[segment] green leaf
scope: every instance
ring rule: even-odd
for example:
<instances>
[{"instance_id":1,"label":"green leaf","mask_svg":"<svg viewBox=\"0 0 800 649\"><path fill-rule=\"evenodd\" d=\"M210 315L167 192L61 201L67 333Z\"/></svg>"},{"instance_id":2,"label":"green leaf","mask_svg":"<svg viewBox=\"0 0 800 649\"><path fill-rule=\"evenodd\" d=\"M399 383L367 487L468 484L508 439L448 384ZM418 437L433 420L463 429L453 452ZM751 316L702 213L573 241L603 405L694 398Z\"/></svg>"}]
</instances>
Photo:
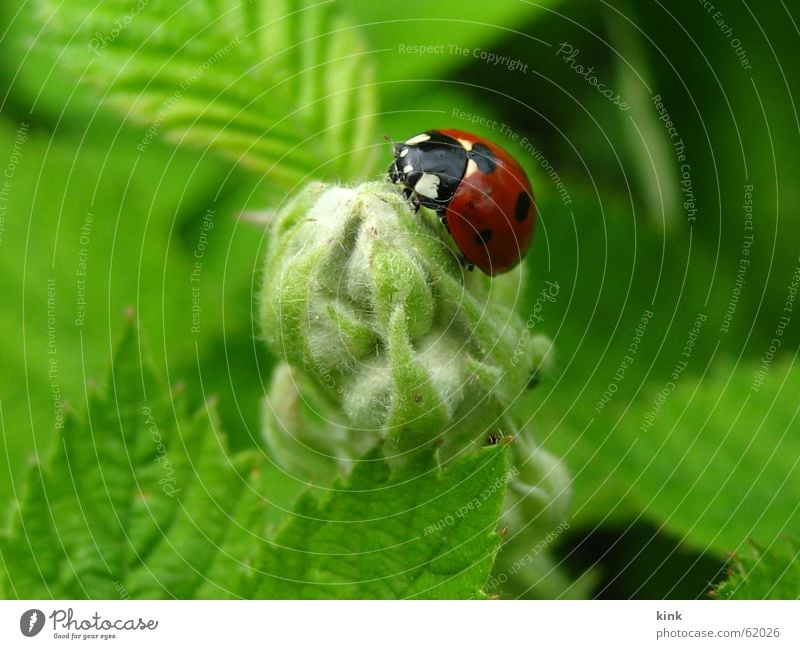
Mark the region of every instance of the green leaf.
<instances>
[{"instance_id":1,"label":"green leaf","mask_svg":"<svg viewBox=\"0 0 800 649\"><path fill-rule=\"evenodd\" d=\"M796 522L790 487L800 479L787 458L798 455L797 436L789 434L793 412L791 386L780 384L788 365L773 365L768 383L749 400L738 422L731 421L748 393L753 374L770 345L781 320L797 261L790 271L776 269L781 262L752 264L742 288L737 285L738 263L721 265L691 232L665 237L638 224L630 208L610 197L593 198L571 184L572 206L561 206L552 188L543 187L540 205L546 219L546 236L536 236L527 258L529 284L518 307L523 318L554 340L555 368L535 389L517 399L516 413L523 422L534 413L543 446L564 460L574 477L571 524L590 527L612 521L621 524L639 516L644 502L676 522L676 532L692 528L690 539L725 556L747 538L752 522L740 512L731 518L728 514L737 504L732 494L748 493L748 502L769 505L760 521L774 538L788 518ZM668 399L671 408L661 411L657 427L644 434L638 430L658 393L677 370L679 390ZM692 489L691 496L702 515L696 527L680 487L669 491L679 474ZM783 334L782 353L796 349L800 328L795 317ZM715 495L740 459L753 473L737 471L706 513L706 495ZM562 287L553 302L541 298L548 280ZM738 294L731 330L724 332L726 314ZM771 281L782 286L778 291L767 289L763 274L776 274ZM706 317L697 335L691 334L701 314ZM716 515L722 530L718 537L710 519ZM773 408L769 407L776 391L781 395ZM778 444L790 453L772 452ZM709 367L718 369L710 380ZM726 386L728 376L738 375Z\"/></svg>"},{"instance_id":2,"label":"green leaf","mask_svg":"<svg viewBox=\"0 0 800 649\"><path fill-rule=\"evenodd\" d=\"M628 482L635 500L648 516L696 547L722 554L739 551L751 537L768 544L784 533L800 534L800 509L797 505L800 488L800 439L796 433L798 406L795 396L800 390L800 368L790 362L774 362L762 377L760 364L738 365L723 361L709 376L677 383L673 390L670 384L649 388L624 419L620 432L608 435L609 452L615 450L620 458L614 477Z\"/></svg>"},{"instance_id":3,"label":"green leaf","mask_svg":"<svg viewBox=\"0 0 800 649\"><path fill-rule=\"evenodd\" d=\"M308 493L301 499L292 519L261 555L252 593L259 598L480 598L500 542L496 530L509 473L504 443L452 462L445 471L439 470L434 452L429 450L393 473L377 451L360 460L345 483L334 488L322 503Z\"/></svg>"},{"instance_id":4,"label":"green leaf","mask_svg":"<svg viewBox=\"0 0 800 649\"><path fill-rule=\"evenodd\" d=\"M800 599L800 543L789 538L782 538L777 540L764 550L753 543L731 559L728 579L717 587L711 594L720 599L756 600L761 599Z\"/></svg>"},{"instance_id":5,"label":"green leaf","mask_svg":"<svg viewBox=\"0 0 800 649\"><path fill-rule=\"evenodd\" d=\"M10 308L0 309L4 370L0 375L0 428L6 444L0 445L0 463L10 469L0 473L0 504L12 497L12 482L22 482L27 460L37 447L48 449L53 429L53 384L64 402L79 404L85 401L84 377L103 377L122 326L120 316L129 305L135 306L140 333L153 348L167 351L155 359L163 376L168 372L188 382L187 398L193 408L200 406L202 392L220 395L220 414L234 445L252 444L250 430L258 426L258 401L263 394L258 374L269 369L252 345L251 316L253 269L260 262L259 231L235 218L251 188L232 186L221 180L231 169L214 159L199 163L193 151L156 146L145 160L137 154L131 133L93 127L83 140L49 136L30 123L25 142L15 142L20 125L0 118L0 158L9 160L17 146L21 158L5 201L0 201L0 217L5 216L5 229L0 235L0 272L4 279L4 298ZM192 331L194 287L200 287L201 328ZM204 231L204 215L214 210L213 223L202 251L198 247ZM201 252L201 281L189 283ZM47 288L51 279L55 284L55 302L49 303ZM51 359L58 359L57 375L48 376ZM50 354L48 344L54 332L57 354ZM42 191L41 178L48 178L48 191ZM20 388L22 376L28 380L25 388Z\"/></svg>"},{"instance_id":6,"label":"green leaf","mask_svg":"<svg viewBox=\"0 0 800 649\"><path fill-rule=\"evenodd\" d=\"M510 54L505 47L505 42L525 32L525 27L548 13L549 7L561 4L560 0L541 0L535 3L525 2L464 2L460 0L405 0L399 3L365 2L357 0L339 0L338 4L344 7L359 21L366 37L376 49L375 58L384 86L381 91L386 98L392 101L408 101L409 96L416 95L424 102L421 95L431 88L419 85L420 80L430 80L440 89L442 81L455 70L475 64L484 64L488 69L497 68L485 60L488 52L500 57ZM523 40L529 48L535 38L528 36ZM537 34L535 28L528 27L527 33ZM418 123L416 131L421 130Z\"/></svg>"},{"instance_id":7,"label":"green leaf","mask_svg":"<svg viewBox=\"0 0 800 649\"><path fill-rule=\"evenodd\" d=\"M113 599L125 595L142 598L229 597L243 578L248 555L241 538L251 533L255 511L263 521L263 500L257 495L254 454L229 455L210 405L193 417L185 415L180 394L173 397L158 381L143 354L134 327L129 325L114 358L107 394L89 391L85 415L69 411L55 434L54 447L48 458L32 464L18 507L11 513L9 529L0 539L0 554L4 571L0 578L0 592L16 598L78 598Z\"/></svg>"},{"instance_id":8,"label":"green leaf","mask_svg":"<svg viewBox=\"0 0 800 649\"><path fill-rule=\"evenodd\" d=\"M143 126L138 150L145 153L154 137L163 135L174 141L217 150L261 174L269 186L286 189L311 176L351 179L374 171L376 94L373 67L360 35L329 2L310 5L300 0L201 0L187 4L178 11L170 4L152 3L138 10L139 0L116 0L96 6L86 0L66 5L48 0L42 0L43 20L48 20L48 41L79 77L94 85L103 99Z\"/></svg>"}]
</instances>

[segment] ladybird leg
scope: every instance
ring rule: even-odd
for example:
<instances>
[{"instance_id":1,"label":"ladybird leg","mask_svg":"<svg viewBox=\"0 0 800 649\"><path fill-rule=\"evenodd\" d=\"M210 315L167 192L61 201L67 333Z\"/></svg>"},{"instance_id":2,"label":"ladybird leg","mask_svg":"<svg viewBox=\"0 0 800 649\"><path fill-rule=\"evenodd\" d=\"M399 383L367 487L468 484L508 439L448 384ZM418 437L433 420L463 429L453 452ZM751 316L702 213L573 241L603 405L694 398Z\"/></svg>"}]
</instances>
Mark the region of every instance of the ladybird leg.
<instances>
[{"instance_id":1,"label":"ladybird leg","mask_svg":"<svg viewBox=\"0 0 800 649\"><path fill-rule=\"evenodd\" d=\"M406 186L403 189L403 194L404 198L408 201L412 208L415 213L419 212L420 207L420 203L418 198L416 194L413 189Z\"/></svg>"},{"instance_id":2,"label":"ladybird leg","mask_svg":"<svg viewBox=\"0 0 800 649\"><path fill-rule=\"evenodd\" d=\"M437 215L441 223L449 235L450 231L449 225L446 217L446 210L438 210Z\"/></svg>"},{"instance_id":3,"label":"ladybird leg","mask_svg":"<svg viewBox=\"0 0 800 649\"><path fill-rule=\"evenodd\" d=\"M475 268L475 264L471 262L462 254L459 257L461 264L465 267L468 272L472 272ZM449 233L449 227L448 230Z\"/></svg>"}]
</instances>

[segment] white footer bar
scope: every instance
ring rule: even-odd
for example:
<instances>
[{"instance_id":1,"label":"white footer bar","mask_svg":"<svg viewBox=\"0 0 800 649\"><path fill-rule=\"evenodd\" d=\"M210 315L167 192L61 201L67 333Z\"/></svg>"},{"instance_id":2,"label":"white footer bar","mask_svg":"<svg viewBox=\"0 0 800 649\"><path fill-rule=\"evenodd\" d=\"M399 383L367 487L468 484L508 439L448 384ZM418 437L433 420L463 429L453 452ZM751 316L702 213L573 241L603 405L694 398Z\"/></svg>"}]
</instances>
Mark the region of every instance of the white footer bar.
<instances>
[{"instance_id":1,"label":"white footer bar","mask_svg":"<svg viewBox=\"0 0 800 649\"><path fill-rule=\"evenodd\" d=\"M299 647L406 649L417 647L500 648L512 645L532 648L582 642L603 647L800 647L800 601L744 602L684 601L579 601L565 602L543 601L428 602L418 601L379 602L225 601L124 601L0 601L0 647L92 646L161 648L193 646L236 646Z\"/></svg>"}]
</instances>

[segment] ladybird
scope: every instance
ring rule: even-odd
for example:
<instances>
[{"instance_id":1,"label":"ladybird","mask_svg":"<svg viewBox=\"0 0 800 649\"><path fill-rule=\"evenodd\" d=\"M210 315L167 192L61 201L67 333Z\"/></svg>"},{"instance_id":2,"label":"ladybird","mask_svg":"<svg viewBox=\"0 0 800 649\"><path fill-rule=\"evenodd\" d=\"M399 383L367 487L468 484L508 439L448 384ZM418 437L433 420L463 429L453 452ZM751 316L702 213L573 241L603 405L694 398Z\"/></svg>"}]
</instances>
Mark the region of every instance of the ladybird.
<instances>
[{"instance_id":1,"label":"ladybird","mask_svg":"<svg viewBox=\"0 0 800 649\"><path fill-rule=\"evenodd\" d=\"M417 210L420 205L435 211L465 258L469 269L474 265L487 274L492 276L511 270L522 260L529 246L536 217L536 208L530 182L520 164L501 147L481 137L457 129L428 130L393 146L394 159L387 172L391 182L402 186L405 195Z\"/></svg>"}]
</instances>

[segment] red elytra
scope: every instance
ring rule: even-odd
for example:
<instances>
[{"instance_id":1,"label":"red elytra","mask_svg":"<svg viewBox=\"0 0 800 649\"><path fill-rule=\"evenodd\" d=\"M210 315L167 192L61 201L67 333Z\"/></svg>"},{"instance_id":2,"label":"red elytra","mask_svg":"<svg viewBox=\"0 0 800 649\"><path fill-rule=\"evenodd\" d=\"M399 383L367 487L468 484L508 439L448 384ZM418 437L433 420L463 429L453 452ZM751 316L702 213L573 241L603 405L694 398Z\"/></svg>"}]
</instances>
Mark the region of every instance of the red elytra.
<instances>
[{"instance_id":1,"label":"red elytra","mask_svg":"<svg viewBox=\"0 0 800 649\"><path fill-rule=\"evenodd\" d=\"M531 185L524 171L514 158L498 145L474 134L454 129L427 131L394 146L395 159L389 169L390 181L403 185L406 193L413 202L433 209L438 213L466 260L489 275L498 275L514 268L524 256L530 244L536 217L536 208Z\"/></svg>"}]
</instances>

